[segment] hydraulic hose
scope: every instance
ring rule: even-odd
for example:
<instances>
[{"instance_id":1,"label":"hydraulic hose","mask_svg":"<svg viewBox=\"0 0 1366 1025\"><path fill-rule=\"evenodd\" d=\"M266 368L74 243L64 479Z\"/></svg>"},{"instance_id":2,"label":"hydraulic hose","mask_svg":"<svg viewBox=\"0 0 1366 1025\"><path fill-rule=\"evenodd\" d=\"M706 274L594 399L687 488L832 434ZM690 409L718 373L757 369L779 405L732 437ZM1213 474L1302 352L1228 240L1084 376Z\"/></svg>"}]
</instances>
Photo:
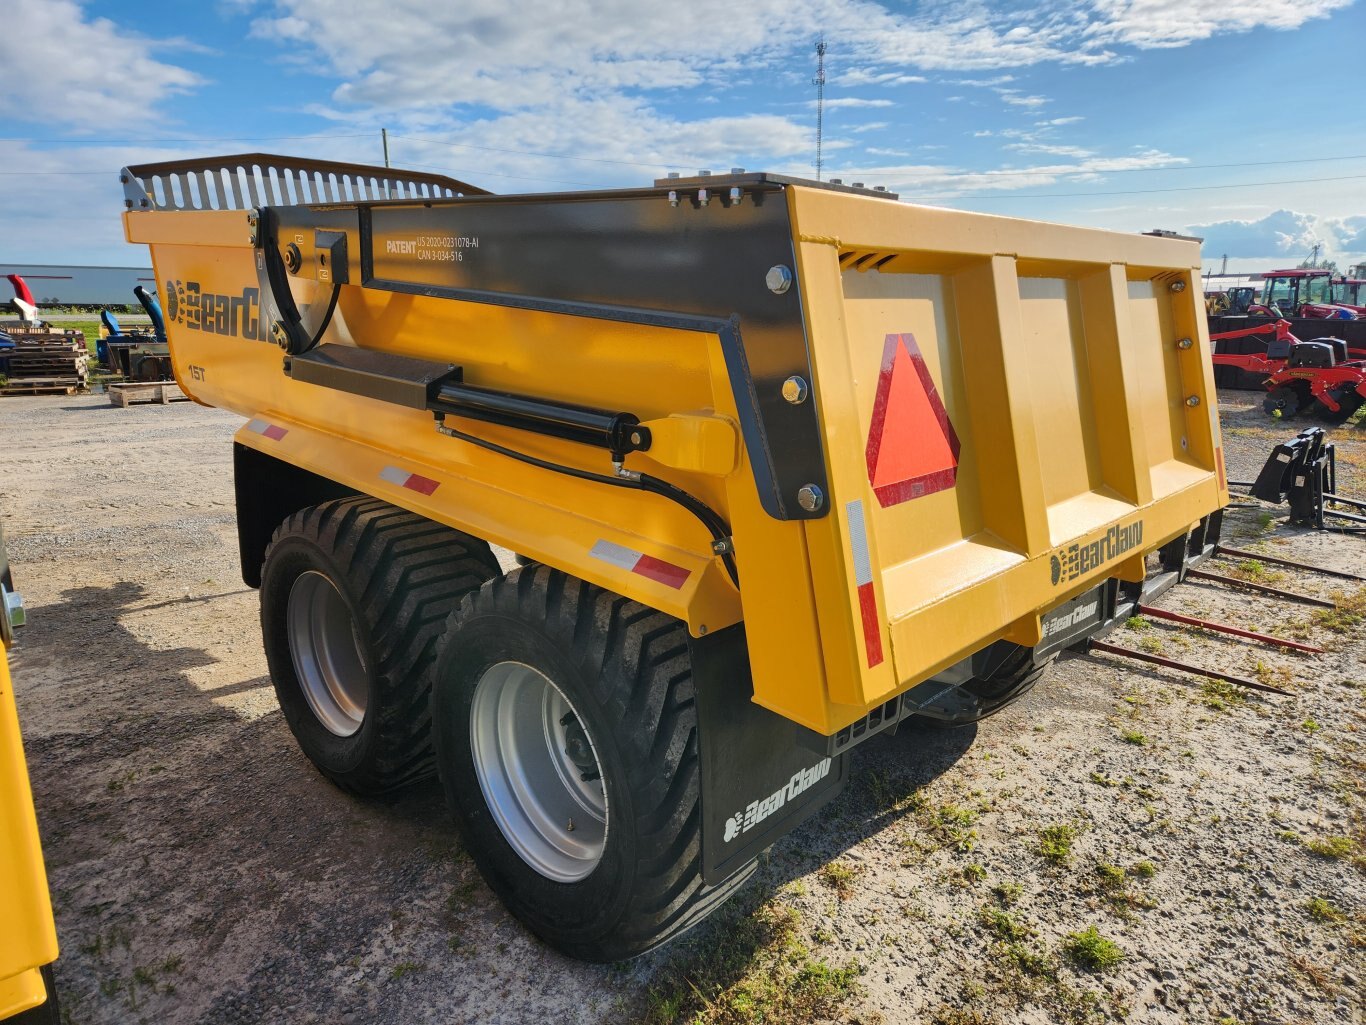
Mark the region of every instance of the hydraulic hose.
<instances>
[{"instance_id":1,"label":"hydraulic hose","mask_svg":"<svg viewBox=\"0 0 1366 1025\"><path fill-rule=\"evenodd\" d=\"M447 426L444 421L444 414L437 413L437 430L443 435L465 441L482 448L528 464L562 474L611 486L651 492L676 503L691 513L706 527L714 541L723 543L728 549L730 544L729 527L717 513L695 496L661 479L645 474L632 474L628 476L612 476L579 469L532 456ZM720 552L720 557L733 583L739 588L738 570L731 550Z\"/></svg>"}]
</instances>

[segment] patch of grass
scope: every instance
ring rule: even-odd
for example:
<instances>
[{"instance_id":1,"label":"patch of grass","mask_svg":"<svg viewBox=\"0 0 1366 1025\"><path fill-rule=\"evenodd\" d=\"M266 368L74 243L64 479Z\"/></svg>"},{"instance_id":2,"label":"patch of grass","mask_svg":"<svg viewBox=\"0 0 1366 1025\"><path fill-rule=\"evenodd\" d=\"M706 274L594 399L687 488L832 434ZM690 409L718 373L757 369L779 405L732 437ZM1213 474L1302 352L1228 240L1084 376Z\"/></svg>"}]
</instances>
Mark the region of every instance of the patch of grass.
<instances>
[{"instance_id":1,"label":"patch of grass","mask_svg":"<svg viewBox=\"0 0 1366 1025\"><path fill-rule=\"evenodd\" d=\"M1140 631L1146 630L1151 628L1150 622L1141 615L1134 615L1127 618L1124 625L1131 630Z\"/></svg>"},{"instance_id":2,"label":"patch of grass","mask_svg":"<svg viewBox=\"0 0 1366 1025\"><path fill-rule=\"evenodd\" d=\"M1137 746L1143 746L1147 743L1147 739L1145 735L1138 731L1125 729L1120 731L1119 735L1121 740L1126 743Z\"/></svg>"},{"instance_id":3,"label":"patch of grass","mask_svg":"<svg viewBox=\"0 0 1366 1025\"><path fill-rule=\"evenodd\" d=\"M393 967L390 972L390 979L396 981L410 974L416 973L424 970L425 966L419 963L413 962L401 962Z\"/></svg>"},{"instance_id":4,"label":"patch of grass","mask_svg":"<svg viewBox=\"0 0 1366 1025\"><path fill-rule=\"evenodd\" d=\"M1095 926L1091 925L1084 931L1069 934L1065 939L1063 945L1063 952L1072 963L1085 970L1096 972L1108 970L1117 966L1125 960L1125 953L1117 944L1100 934Z\"/></svg>"},{"instance_id":5,"label":"patch of grass","mask_svg":"<svg viewBox=\"0 0 1366 1025\"><path fill-rule=\"evenodd\" d=\"M1164 650L1162 640L1156 636L1150 635L1139 637L1138 646L1141 650L1150 654L1159 654Z\"/></svg>"},{"instance_id":6,"label":"patch of grass","mask_svg":"<svg viewBox=\"0 0 1366 1025\"><path fill-rule=\"evenodd\" d=\"M963 875L966 880L973 883L985 880L987 873L987 869L981 864L972 863L963 867Z\"/></svg>"},{"instance_id":7,"label":"patch of grass","mask_svg":"<svg viewBox=\"0 0 1366 1025\"><path fill-rule=\"evenodd\" d=\"M1247 699L1245 694L1237 687L1229 682L1207 678L1203 682L1201 688L1201 701L1208 707L1221 711L1245 704Z\"/></svg>"},{"instance_id":8,"label":"patch of grass","mask_svg":"<svg viewBox=\"0 0 1366 1025\"><path fill-rule=\"evenodd\" d=\"M1314 625L1339 633L1344 633L1361 624L1366 616L1366 587L1361 587L1352 593L1334 592L1329 596L1336 604L1336 608L1315 610L1311 616Z\"/></svg>"},{"instance_id":9,"label":"patch of grass","mask_svg":"<svg viewBox=\"0 0 1366 1025\"><path fill-rule=\"evenodd\" d=\"M1039 831L1039 852L1049 862L1060 865L1065 864L1070 860L1072 843L1079 831L1074 824L1065 823L1047 826Z\"/></svg>"},{"instance_id":10,"label":"patch of grass","mask_svg":"<svg viewBox=\"0 0 1366 1025\"><path fill-rule=\"evenodd\" d=\"M1315 838L1304 843L1305 847L1312 852L1322 857L1334 860L1339 860L1349 858L1356 852L1357 844L1350 836L1326 836Z\"/></svg>"},{"instance_id":11,"label":"patch of grass","mask_svg":"<svg viewBox=\"0 0 1366 1025\"><path fill-rule=\"evenodd\" d=\"M822 866L817 873L822 882L834 890L840 899L847 899L853 894L854 882L859 874L859 870L841 861L831 861Z\"/></svg>"},{"instance_id":12,"label":"patch of grass","mask_svg":"<svg viewBox=\"0 0 1366 1025\"><path fill-rule=\"evenodd\" d=\"M1020 884L1013 882L1003 882L992 888L992 895L1005 907L1009 907L1018 903L1022 895L1023 889Z\"/></svg>"},{"instance_id":13,"label":"patch of grass","mask_svg":"<svg viewBox=\"0 0 1366 1025\"><path fill-rule=\"evenodd\" d=\"M972 850L978 837L976 830L971 828L978 818L978 811L951 804L945 804L928 812L922 819L929 830L942 841L964 853Z\"/></svg>"},{"instance_id":14,"label":"patch of grass","mask_svg":"<svg viewBox=\"0 0 1366 1025\"><path fill-rule=\"evenodd\" d=\"M1286 573L1269 569L1260 560L1250 559L1241 561L1226 570L1229 575L1241 579L1251 582L1269 585L1278 583L1286 579Z\"/></svg>"},{"instance_id":15,"label":"patch of grass","mask_svg":"<svg viewBox=\"0 0 1366 1025\"><path fill-rule=\"evenodd\" d=\"M979 911L979 920L985 928L999 939L1010 942L1015 942L1026 939L1034 934L1034 930L1018 920L1008 912L992 905L984 905Z\"/></svg>"},{"instance_id":16,"label":"patch of grass","mask_svg":"<svg viewBox=\"0 0 1366 1025\"><path fill-rule=\"evenodd\" d=\"M1122 867L1105 862L1098 862L1095 870L1102 886L1108 889L1123 888L1126 882L1126 872Z\"/></svg>"},{"instance_id":17,"label":"patch of grass","mask_svg":"<svg viewBox=\"0 0 1366 1025\"><path fill-rule=\"evenodd\" d=\"M1156 866L1150 861L1144 860L1135 864L1128 869L1129 873L1134 876L1143 879L1149 879L1155 876L1157 871Z\"/></svg>"},{"instance_id":18,"label":"patch of grass","mask_svg":"<svg viewBox=\"0 0 1366 1025\"><path fill-rule=\"evenodd\" d=\"M1305 910L1311 917L1319 921L1332 924L1339 924L1346 921L1346 914L1330 900L1317 896L1306 903Z\"/></svg>"},{"instance_id":19,"label":"patch of grass","mask_svg":"<svg viewBox=\"0 0 1366 1025\"><path fill-rule=\"evenodd\" d=\"M674 959L659 975L647 994L643 1025L670 1025L679 1021L695 1025L791 1025L836 1017L841 1007L857 992L857 980L864 970L857 961L837 967L813 956L801 937L799 912L770 901L748 911L728 908L723 919L699 938L685 942L683 956Z\"/></svg>"},{"instance_id":20,"label":"patch of grass","mask_svg":"<svg viewBox=\"0 0 1366 1025\"><path fill-rule=\"evenodd\" d=\"M1300 726L1307 733L1312 735L1318 732L1322 727L1313 718L1306 718Z\"/></svg>"},{"instance_id":21,"label":"patch of grass","mask_svg":"<svg viewBox=\"0 0 1366 1025\"><path fill-rule=\"evenodd\" d=\"M1026 975L1040 978L1053 979L1056 975L1056 968L1053 960L1044 952L1020 942L1005 944L1003 952L1007 961Z\"/></svg>"}]
</instances>

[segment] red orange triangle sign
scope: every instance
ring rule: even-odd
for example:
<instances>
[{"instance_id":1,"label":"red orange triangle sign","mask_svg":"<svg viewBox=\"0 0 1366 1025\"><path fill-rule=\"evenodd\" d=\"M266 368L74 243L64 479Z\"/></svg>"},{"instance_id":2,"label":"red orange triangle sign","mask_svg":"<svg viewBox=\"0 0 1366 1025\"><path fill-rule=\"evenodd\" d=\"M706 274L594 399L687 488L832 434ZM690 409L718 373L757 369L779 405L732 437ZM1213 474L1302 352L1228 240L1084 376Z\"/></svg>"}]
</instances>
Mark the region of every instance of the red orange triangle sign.
<instances>
[{"instance_id":1,"label":"red orange triangle sign","mask_svg":"<svg viewBox=\"0 0 1366 1025\"><path fill-rule=\"evenodd\" d=\"M868 477L880 505L884 508L955 486L960 444L914 337L908 334L887 334L866 450Z\"/></svg>"}]
</instances>

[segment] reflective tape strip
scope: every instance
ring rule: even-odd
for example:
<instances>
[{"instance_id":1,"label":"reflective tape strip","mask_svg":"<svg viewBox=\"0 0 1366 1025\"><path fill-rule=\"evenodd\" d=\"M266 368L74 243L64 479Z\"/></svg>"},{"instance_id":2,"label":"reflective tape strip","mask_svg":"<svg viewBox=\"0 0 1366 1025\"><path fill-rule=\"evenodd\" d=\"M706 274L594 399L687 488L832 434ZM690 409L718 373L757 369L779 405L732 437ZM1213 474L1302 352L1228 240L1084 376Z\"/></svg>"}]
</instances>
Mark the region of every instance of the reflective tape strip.
<instances>
[{"instance_id":1,"label":"reflective tape strip","mask_svg":"<svg viewBox=\"0 0 1366 1025\"><path fill-rule=\"evenodd\" d=\"M394 466L386 466L381 470L379 475L381 479L394 485L416 491L424 495L431 495L439 486L439 482Z\"/></svg>"},{"instance_id":2,"label":"reflective tape strip","mask_svg":"<svg viewBox=\"0 0 1366 1025\"><path fill-rule=\"evenodd\" d=\"M680 589L691 575L689 570L665 561L605 540L600 538L590 550L590 556L627 571L643 576L674 589Z\"/></svg>"},{"instance_id":3,"label":"reflective tape strip","mask_svg":"<svg viewBox=\"0 0 1366 1025\"><path fill-rule=\"evenodd\" d=\"M881 625L873 579L863 504L861 500L852 500L845 505L849 527L851 551L868 666L872 668L882 663L884 659L881 637Z\"/></svg>"},{"instance_id":4,"label":"reflective tape strip","mask_svg":"<svg viewBox=\"0 0 1366 1025\"><path fill-rule=\"evenodd\" d=\"M274 440L279 440L289 433L287 429L260 419L253 419L246 425L248 430Z\"/></svg>"},{"instance_id":5,"label":"reflective tape strip","mask_svg":"<svg viewBox=\"0 0 1366 1025\"><path fill-rule=\"evenodd\" d=\"M862 500L854 500L847 503L846 507L855 574L855 583L860 586L872 583L872 572L867 540L866 523Z\"/></svg>"}]
</instances>

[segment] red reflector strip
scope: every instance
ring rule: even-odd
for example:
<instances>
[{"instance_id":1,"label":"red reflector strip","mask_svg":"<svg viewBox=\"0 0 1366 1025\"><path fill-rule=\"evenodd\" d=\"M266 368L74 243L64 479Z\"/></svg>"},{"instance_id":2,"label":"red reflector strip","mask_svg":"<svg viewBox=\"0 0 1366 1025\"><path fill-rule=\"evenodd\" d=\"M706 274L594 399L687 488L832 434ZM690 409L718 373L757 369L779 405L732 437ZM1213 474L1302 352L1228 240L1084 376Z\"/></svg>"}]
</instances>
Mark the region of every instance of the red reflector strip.
<instances>
[{"instance_id":1,"label":"red reflector strip","mask_svg":"<svg viewBox=\"0 0 1366 1025\"><path fill-rule=\"evenodd\" d=\"M386 466L381 470L379 475L381 479L389 483L429 496L435 492L439 486L439 482L415 473L393 466Z\"/></svg>"},{"instance_id":2,"label":"red reflector strip","mask_svg":"<svg viewBox=\"0 0 1366 1025\"><path fill-rule=\"evenodd\" d=\"M253 419L247 425L248 430L273 440L279 440L289 433L287 429L260 419Z\"/></svg>"},{"instance_id":3,"label":"red reflector strip","mask_svg":"<svg viewBox=\"0 0 1366 1025\"><path fill-rule=\"evenodd\" d=\"M598 540L590 551L590 556L650 579L674 589L681 589L692 573L688 570L665 561L605 540Z\"/></svg>"},{"instance_id":4,"label":"red reflector strip","mask_svg":"<svg viewBox=\"0 0 1366 1025\"><path fill-rule=\"evenodd\" d=\"M870 583L858 587L858 596L868 664L870 668L880 665L884 660L881 641L879 617L874 586Z\"/></svg>"},{"instance_id":5,"label":"red reflector strip","mask_svg":"<svg viewBox=\"0 0 1366 1025\"><path fill-rule=\"evenodd\" d=\"M874 585L867 535L866 522L862 500L853 500L846 504L852 557L868 666L872 668L882 663L884 658L881 640L881 626Z\"/></svg>"}]
</instances>

